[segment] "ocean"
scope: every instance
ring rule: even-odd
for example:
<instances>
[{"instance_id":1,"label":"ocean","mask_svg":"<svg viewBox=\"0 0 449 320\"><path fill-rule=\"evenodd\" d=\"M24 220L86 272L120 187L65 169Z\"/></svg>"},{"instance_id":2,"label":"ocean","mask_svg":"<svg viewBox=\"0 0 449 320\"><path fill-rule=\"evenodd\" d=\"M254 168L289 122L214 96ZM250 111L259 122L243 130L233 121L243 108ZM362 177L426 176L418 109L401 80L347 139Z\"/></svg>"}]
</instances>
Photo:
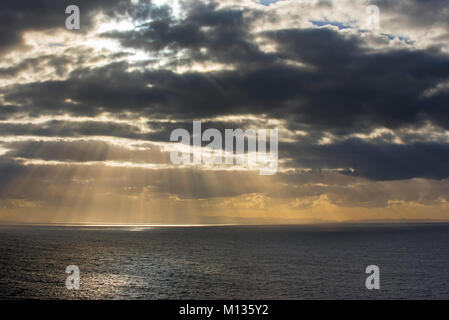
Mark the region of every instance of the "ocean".
<instances>
[{"instance_id":1,"label":"ocean","mask_svg":"<svg viewBox=\"0 0 449 320\"><path fill-rule=\"evenodd\" d=\"M118 227L78 226L0 226L0 299L7 299L389 299L449 299L449 223L423 224L344 224L300 226L219 226L189 227L149 227L127 226ZM365 268L374 264L380 268L380 290L367 290ZM80 271L80 290L67 290L66 285L66 267L70 265L77 265Z\"/></svg>"}]
</instances>

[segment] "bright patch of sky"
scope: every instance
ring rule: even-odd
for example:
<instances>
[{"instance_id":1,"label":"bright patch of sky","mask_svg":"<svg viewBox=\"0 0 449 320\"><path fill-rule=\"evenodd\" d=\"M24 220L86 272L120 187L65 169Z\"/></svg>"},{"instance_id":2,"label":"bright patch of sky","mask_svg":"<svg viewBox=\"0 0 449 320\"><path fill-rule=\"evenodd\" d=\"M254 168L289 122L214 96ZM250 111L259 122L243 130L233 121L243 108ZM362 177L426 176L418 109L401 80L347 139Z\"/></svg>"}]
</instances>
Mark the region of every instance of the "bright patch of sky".
<instances>
[{"instance_id":1,"label":"bright patch of sky","mask_svg":"<svg viewBox=\"0 0 449 320\"><path fill-rule=\"evenodd\" d=\"M263 5L268 6L272 3L275 3L280 1L282 0L252 0L258 3Z\"/></svg>"},{"instance_id":2,"label":"bright patch of sky","mask_svg":"<svg viewBox=\"0 0 449 320\"><path fill-rule=\"evenodd\" d=\"M351 28L351 26L339 22L333 21L321 21L311 20L310 22L315 25L320 27L322 26L326 26L331 25L329 26L334 26L338 27L339 30L343 29L347 29Z\"/></svg>"}]
</instances>

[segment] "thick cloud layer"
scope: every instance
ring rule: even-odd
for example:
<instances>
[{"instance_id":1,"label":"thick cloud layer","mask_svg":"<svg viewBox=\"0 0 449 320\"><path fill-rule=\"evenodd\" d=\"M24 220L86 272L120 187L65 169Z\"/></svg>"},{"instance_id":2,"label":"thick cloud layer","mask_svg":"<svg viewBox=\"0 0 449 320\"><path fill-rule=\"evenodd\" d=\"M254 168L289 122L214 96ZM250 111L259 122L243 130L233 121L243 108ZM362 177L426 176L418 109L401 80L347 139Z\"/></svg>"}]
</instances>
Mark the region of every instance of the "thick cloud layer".
<instances>
[{"instance_id":1,"label":"thick cloud layer","mask_svg":"<svg viewBox=\"0 0 449 320\"><path fill-rule=\"evenodd\" d=\"M188 199L226 198L255 194L292 201L281 205L304 208L323 199L338 206L384 207L396 201L411 201L417 197L421 203L440 203L449 177L449 23L449 7L445 1L379 1L351 3L347 1L274 1L267 3L223 1L139 1L137 5L128 0L96 1L2 1L0 5L0 53L4 61L0 65L0 161L2 174L1 197L6 201L23 197L31 201L44 201L36 188L39 183L50 183L58 171L71 182L95 180L86 184L97 190L132 190L141 196L146 192ZM192 120L203 120L203 129L279 128L280 173L270 181L261 182L252 172L198 168L174 168L169 160L170 132L177 127L192 130ZM76 3L81 9L82 27L78 32L65 30L65 6ZM380 7L380 30L364 29L365 8L369 3ZM32 181L26 190L16 187L21 178ZM226 181L232 188L213 186L209 181ZM122 175L122 181L111 183L114 170ZM104 165L104 175L87 176ZM240 185L235 181L243 178L255 183ZM419 187L406 189L404 179ZM391 185L391 196L380 190ZM130 177L146 177L134 184ZM51 203L59 201L57 191Z\"/></svg>"}]
</instances>

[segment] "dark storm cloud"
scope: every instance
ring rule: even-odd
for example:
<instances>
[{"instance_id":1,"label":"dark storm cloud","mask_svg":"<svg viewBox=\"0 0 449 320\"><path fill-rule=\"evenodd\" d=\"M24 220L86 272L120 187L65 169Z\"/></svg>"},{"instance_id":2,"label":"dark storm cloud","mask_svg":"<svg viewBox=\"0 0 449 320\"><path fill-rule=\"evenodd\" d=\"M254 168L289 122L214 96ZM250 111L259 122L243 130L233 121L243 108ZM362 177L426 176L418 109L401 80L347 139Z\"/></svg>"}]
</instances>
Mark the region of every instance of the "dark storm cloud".
<instances>
[{"instance_id":1,"label":"dark storm cloud","mask_svg":"<svg viewBox=\"0 0 449 320\"><path fill-rule=\"evenodd\" d=\"M13 180L18 179L24 178L28 171L28 169L16 161L13 160L6 157L0 156L0 175L3 179L0 179L0 195L6 190L4 190Z\"/></svg>"},{"instance_id":2,"label":"dark storm cloud","mask_svg":"<svg viewBox=\"0 0 449 320\"><path fill-rule=\"evenodd\" d=\"M26 59L22 61L15 65L4 68L0 68L0 78L11 79L17 77L20 73L25 72L34 73L38 73L44 70L48 67L52 68L58 76L62 76L66 74L68 66L72 62L69 58L64 56L47 55L33 58Z\"/></svg>"},{"instance_id":3,"label":"dark storm cloud","mask_svg":"<svg viewBox=\"0 0 449 320\"><path fill-rule=\"evenodd\" d=\"M20 114L22 110L20 107L11 105L2 105L4 106L0 106L0 120L6 120L11 118L12 116Z\"/></svg>"},{"instance_id":4,"label":"dark storm cloud","mask_svg":"<svg viewBox=\"0 0 449 320\"><path fill-rule=\"evenodd\" d=\"M20 142L8 143L3 146L12 151L5 153L5 157L16 158L35 159L44 160L85 162L94 161L121 161L137 163L168 164L170 163L169 153L161 151L161 148L153 145L140 146L142 149L127 148L100 141L29 141L25 142Z\"/></svg>"},{"instance_id":5,"label":"dark storm cloud","mask_svg":"<svg viewBox=\"0 0 449 320\"><path fill-rule=\"evenodd\" d=\"M31 123L23 122L17 123L6 122L0 123L0 137L9 136L31 136L36 138L45 137L78 138L95 139L95 137L110 137L153 141L158 142L165 142L169 141L170 135L173 130L180 128L186 129L192 135L192 121L165 122L149 121L140 125L145 125L146 130L142 131L142 127L137 126L129 123L120 123L109 121L75 121L51 120L37 123ZM243 119L239 121L202 121L201 125L202 131L213 128L219 130L224 137L225 129L256 129L266 124L262 121ZM126 120L126 114L122 117ZM207 141L202 143L206 145ZM132 123L133 118L129 121ZM315 138L320 139L320 136Z\"/></svg>"},{"instance_id":6,"label":"dark storm cloud","mask_svg":"<svg viewBox=\"0 0 449 320\"><path fill-rule=\"evenodd\" d=\"M140 129L137 127L129 124L99 121L95 121L73 122L57 120L52 120L40 123L0 123L0 136L31 136L54 137L72 137L95 136L109 136L125 138L147 138L144 134L140 133ZM10 108L14 110L15 106Z\"/></svg>"},{"instance_id":7,"label":"dark storm cloud","mask_svg":"<svg viewBox=\"0 0 449 320\"><path fill-rule=\"evenodd\" d=\"M254 36L251 32L251 25L263 14L255 10L251 11L230 9L218 9L218 3L203 4L199 2L192 1L184 3L184 8L188 13L185 19L178 21L169 15L161 15L149 23L144 24L136 30L121 32L117 31L103 34L103 36L118 39L123 46L147 50L153 53L165 49L170 49L176 52L180 50L189 50L189 55L184 62L201 61L211 61L223 63L234 63L246 68L262 63L266 64L275 61L275 55L262 53L253 42ZM200 49L208 49L207 53L202 53Z\"/></svg>"},{"instance_id":8,"label":"dark storm cloud","mask_svg":"<svg viewBox=\"0 0 449 320\"><path fill-rule=\"evenodd\" d=\"M382 126L393 128L416 123L431 118L449 129L449 122L445 122L441 117L447 119L448 110L444 107L447 101L447 92L441 92L432 97L424 97L423 93L449 78L449 59L447 55L424 51L394 50L383 52L376 52L364 47L357 38L345 38L338 33L327 29L318 30L283 30L272 35L280 45L279 53L297 61L305 63L313 67L314 71L305 93L297 97L294 115L299 122L311 123L324 129L341 127L355 129Z\"/></svg>"},{"instance_id":9,"label":"dark storm cloud","mask_svg":"<svg viewBox=\"0 0 449 320\"><path fill-rule=\"evenodd\" d=\"M284 156L293 157L296 166L312 168L318 171L324 168L332 169L342 168L346 174L368 178L374 180L399 180L419 177L433 179L449 179L449 144L431 143L413 143L405 145L380 142L380 143L367 142L360 139L349 139L344 141L325 145L285 145L278 147L285 152Z\"/></svg>"},{"instance_id":10,"label":"dark storm cloud","mask_svg":"<svg viewBox=\"0 0 449 320\"><path fill-rule=\"evenodd\" d=\"M67 6L74 4L80 8L81 13L81 23L82 27L80 32L85 32L91 27L94 14L100 10L106 14L113 15L119 12L130 10L130 2L126 0L79 0L75 1L65 0L4 0L0 2L0 35L0 52L11 48L22 43L22 36L24 32L32 30L43 30L55 28L59 28L64 29L67 16L65 12Z\"/></svg>"}]
</instances>

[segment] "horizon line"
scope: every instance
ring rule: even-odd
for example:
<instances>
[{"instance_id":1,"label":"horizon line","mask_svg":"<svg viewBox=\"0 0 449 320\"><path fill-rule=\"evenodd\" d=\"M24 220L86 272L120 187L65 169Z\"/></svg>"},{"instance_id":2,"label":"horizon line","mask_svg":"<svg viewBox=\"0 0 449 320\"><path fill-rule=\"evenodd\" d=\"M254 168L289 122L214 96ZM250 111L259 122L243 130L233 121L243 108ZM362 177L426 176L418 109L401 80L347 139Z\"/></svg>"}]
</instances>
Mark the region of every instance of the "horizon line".
<instances>
[{"instance_id":1,"label":"horizon line","mask_svg":"<svg viewBox=\"0 0 449 320\"><path fill-rule=\"evenodd\" d=\"M427 219L419 220L421 219L380 219L378 220L356 220L334 221L310 222L286 223L246 223L200 224L144 224L102 223L85 222L73 223L67 223L63 222L51 223L47 222L43 223L25 222L0 222L0 227L5 226L30 226L43 227L47 226L64 227L102 227L106 228L108 227L112 228L117 227L154 228L174 228L203 227L219 227L242 226L301 226L324 225L360 224L409 224L423 224L427 223L436 224L440 224L449 223L449 220Z\"/></svg>"}]
</instances>

